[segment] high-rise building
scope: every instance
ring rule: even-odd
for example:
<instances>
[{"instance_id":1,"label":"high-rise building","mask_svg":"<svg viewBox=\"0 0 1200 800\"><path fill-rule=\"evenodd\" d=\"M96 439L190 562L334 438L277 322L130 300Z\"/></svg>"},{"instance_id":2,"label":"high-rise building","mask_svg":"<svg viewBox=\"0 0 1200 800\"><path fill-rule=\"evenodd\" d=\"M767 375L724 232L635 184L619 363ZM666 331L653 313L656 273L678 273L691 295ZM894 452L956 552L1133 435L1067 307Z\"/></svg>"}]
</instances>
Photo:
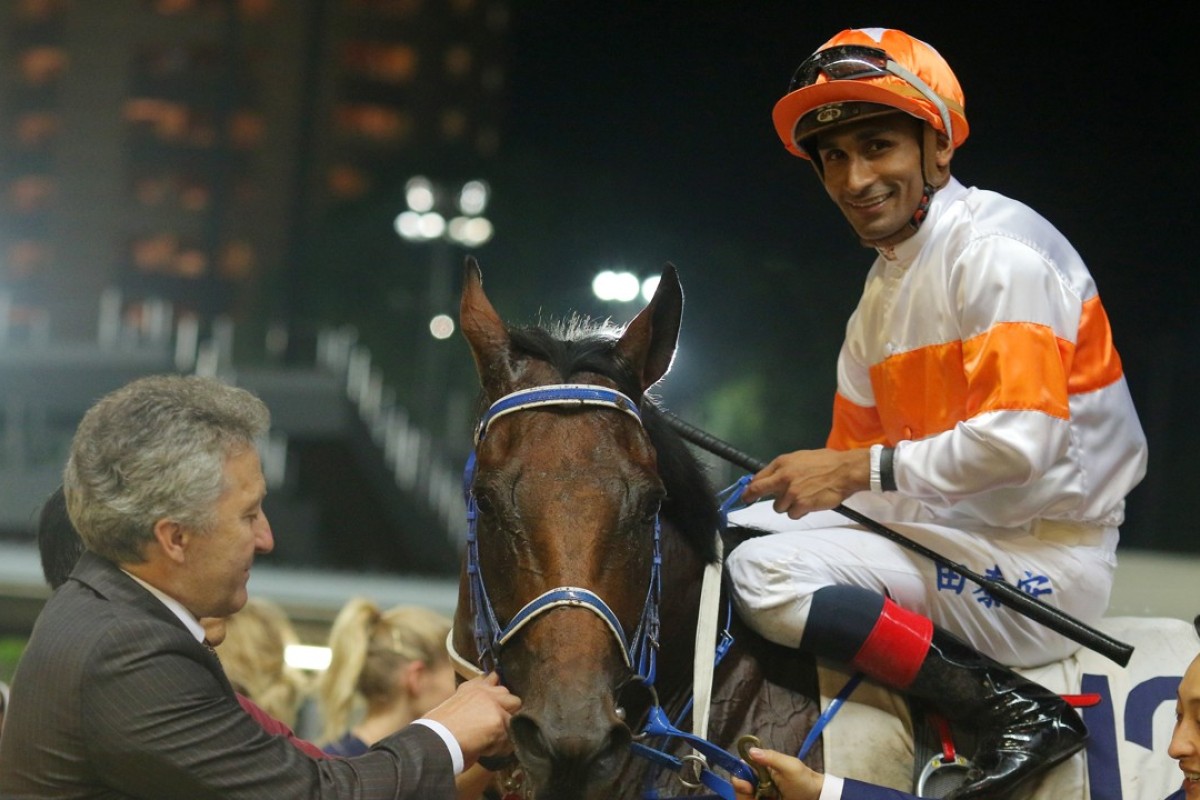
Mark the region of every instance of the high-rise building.
<instances>
[{"instance_id":1,"label":"high-rise building","mask_svg":"<svg viewBox=\"0 0 1200 800\"><path fill-rule=\"evenodd\" d=\"M191 314L204 326L221 315L238 322L288 314L287 277L305 246L305 236L331 215L422 170L449 178L473 176L497 150L505 92L506 0L0 0L0 328L8 337L95 338L107 312L120 317L122 331L149 331Z\"/></svg>"}]
</instances>

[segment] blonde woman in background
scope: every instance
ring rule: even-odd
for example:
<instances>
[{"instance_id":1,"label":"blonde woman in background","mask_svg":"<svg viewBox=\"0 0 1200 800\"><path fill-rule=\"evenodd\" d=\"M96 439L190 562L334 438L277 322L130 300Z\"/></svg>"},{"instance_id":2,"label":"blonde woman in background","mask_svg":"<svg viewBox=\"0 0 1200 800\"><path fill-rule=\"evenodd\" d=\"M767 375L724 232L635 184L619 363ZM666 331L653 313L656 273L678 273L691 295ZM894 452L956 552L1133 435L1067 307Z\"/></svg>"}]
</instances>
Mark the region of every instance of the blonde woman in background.
<instances>
[{"instance_id":1,"label":"blonde woman in background","mask_svg":"<svg viewBox=\"0 0 1200 800\"><path fill-rule=\"evenodd\" d=\"M419 606L400 606L384 611L368 598L351 598L342 608L330 629L329 646L332 652L331 663L319 682L319 702L323 723L322 742L327 753L344 756L360 755L378 740L413 721L451 695L456 687L456 676L444 645L452 621L441 613Z\"/></svg>"},{"instance_id":2,"label":"blonde woman in background","mask_svg":"<svg viewBox=\"0 0 1200 800\"><path fill-rule=\"evenodd\" d=\"M368 598L351 598L341 609L330 630L331 663L319 681L318 700L324 726L320 740L327 755L354 756L365 752L373 743L416 720L454 693L458 681L445 646L452 623L450 618L429 608L405 604L384 611ZM495 775L476 763L456 778L459 800L472 800L479 797Z\"/></svg>"},{"instance_id":3,"label":"blonde woman in background","mask_svg":"<svg viewBox=\"0 0 1200 800\"><path fill-rule=\"evenodd\" d=\"M287 614L278 604L266 599L251 597L241 610L227 619L225 637L216 649L223 668L235 690L249 698L276 719L295 728L300 708L312 688L312 683L305 673L286 664L284 651L288 645L299 644L299 638Z\"/></svg>"}]
</instances>

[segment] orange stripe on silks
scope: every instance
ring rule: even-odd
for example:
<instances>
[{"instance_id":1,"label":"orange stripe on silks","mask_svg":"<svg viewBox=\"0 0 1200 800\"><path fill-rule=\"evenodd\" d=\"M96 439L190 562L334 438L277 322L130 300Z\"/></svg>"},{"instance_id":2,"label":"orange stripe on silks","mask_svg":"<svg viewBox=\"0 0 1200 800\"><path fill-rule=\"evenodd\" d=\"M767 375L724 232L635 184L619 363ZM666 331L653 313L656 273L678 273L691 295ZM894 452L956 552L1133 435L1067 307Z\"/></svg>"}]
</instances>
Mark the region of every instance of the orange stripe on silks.
<instances>
[{"instance_id":1,"label":"orange stripe on silks","mask_svg":"<svg viewBox=\"0 0 1200 800\"><path fill-rule=\"evenodd\" d=\"M929 618L902 608L886 597L880 617L864 643L851 661L851 665L869 676L893 688L905 689L914 681L928 652L933 633L933 623Z\"/></svg>"},{"instance_id":2,"label":"orange stripe on silks","mask_svg":"<svg viewBox=\"0 0 1200 800\"><path fill-rule=\"evenodd\" d=\"M964 363L970 387L967 397L967 417L993 410L1036 410L1061 419L1068 419L1067 379L1074 352L1073 344L1058 338L1050 327L1026 322L1014 322L995 325L987 331L964 342Z\"/></svg>"},{"instance_id":3,"label":"orange stripe on silks","mask_svg":"<svg viewBox=\"0 0 1200 800\"><path fill-rule=\"evenodd\" d=\"M859 406L838 392L834 400L833 424L826 443L827 448L839 450L847 450L867 447L876 443L886 443L877 408Z\"/></svg>"},{"instance_id":4,"label":"orange stripe on silks","mask_svg":"<svg viewBox=\"0 0 1200 800\"><path fill-rule=\"evenodd\" d=\"M1027 323L1001 323L967 341L936 344L895 355L872 367L870 372L879 414L889 442L924 438L948 430L959 422L985 412L997 410L1036 410L1065 420L1068 416L1066 373L1072 354L1071 344L1057 339L1049 327Z\"/></svg>"},{"instance_id":5,"label":"orange stripe on silks","mask_svg":"<svg viewBox=\"0 0 1200 800\"><path fill-rule=\"evenodd\" d=\"M1098 297L1093 297L1083 304L1074 360L1068 385L1071 395L1093 391L1118 381L1122 375L1122 366L1120 358L1113 344L1110 325L1105 311Z\"/></svg>"},{"instance_id":6,"label":"orange stripe on silks","mask_svg":"<svg viewBox=\"0 0 1200 800\"><path fill-rule=\"evenodd\" d=\"M1122 377L1122 363L1113 343L1108 318L1098 296L1083 302L1077 345L1056 336L1050 327L1026 322L1000 323L967 341L936 344L895 355L872 367L870 373L876 404L874 408L858 406L839 394L834 401L834 422L826 446L836 449L860 448L879 442L892 445L903 440L921 439L950 429L959 422L992 410L1035 410L1063 420L1069 417L1068 396L1105 388Z\"/></svg>"}]
</instances>

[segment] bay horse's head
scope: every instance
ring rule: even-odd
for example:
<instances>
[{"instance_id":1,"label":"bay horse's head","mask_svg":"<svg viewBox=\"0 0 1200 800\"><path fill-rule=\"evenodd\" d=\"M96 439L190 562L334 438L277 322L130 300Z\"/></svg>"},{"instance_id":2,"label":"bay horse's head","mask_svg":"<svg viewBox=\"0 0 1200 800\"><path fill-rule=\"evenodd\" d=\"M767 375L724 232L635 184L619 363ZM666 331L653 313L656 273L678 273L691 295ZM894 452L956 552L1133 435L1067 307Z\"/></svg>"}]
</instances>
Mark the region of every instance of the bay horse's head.
<instances>
[{"instance_id":1,"label":"bay horse's head","mask_svg":"<svg viewBox=\"0 0 1200 800\"><path fill-rule=\"evenodd\" d=\"M666 373L675 355L684 298L675 268L666 266L654 297L624 329L563 323L553 333L538 327L508 328L483 292L478 265L468 258L459 320L475 361L487 410L481 417L469 477L468 516L471 521L453 638L455 652L485 670L498 669L506 685L524 701L522 711L512 720L511 736L526 779L540 800L602 796L628 754L631 732L625 721L625 693L653 668L658 641L660 507L670 501L659 462L678 458L658 453L641 419L644 393Z\"/></svg>"}]
</instances>

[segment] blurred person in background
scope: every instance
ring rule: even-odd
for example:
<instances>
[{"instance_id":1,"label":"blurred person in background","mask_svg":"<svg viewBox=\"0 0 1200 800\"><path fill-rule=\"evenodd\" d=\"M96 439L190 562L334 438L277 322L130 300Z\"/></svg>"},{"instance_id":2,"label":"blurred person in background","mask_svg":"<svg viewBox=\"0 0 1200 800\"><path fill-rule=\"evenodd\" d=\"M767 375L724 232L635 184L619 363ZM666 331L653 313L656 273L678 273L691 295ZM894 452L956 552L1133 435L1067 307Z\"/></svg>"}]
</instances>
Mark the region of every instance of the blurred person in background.
<instances>
[{"instance_id":1,"label":"blurred person in background","mask_svg":"<svg viewBox=\"0 0 1200 800\"><path fill-rule=\"evenodd\" d=\"M321 740L327 753L346 756L364 753L375 742L408 723L453 693L457 678L444 645L452 623L449 617L421 606L399 606L383 611L369 599L359 597L346 602L331 627L328 644L331 650L331 663L319 680L319 701L323 723Z\"/></svg>"},{"instance_id":2,"label":"blurred person in background","mask_svg":"<svg viewBox=\"0 0 1200 800\"><path fill-rule=\"evenodd\" d=\"M281 606L266 598L250 597L242 609L226 619L224 640L216 648L223 667L235 690L248 697L270 715L291 727L296 727L299 712L314 682L302 671L288 665L285 658L286 647L299 643L299 638L289 617Z\"/></svg>"},{"instance_id":3,"label":"blurred person in background","mask_svg":"<svg viewBox=\"0 0 1200 800\"><path fill-rule=\"evenodd\" d=\"M403 605L384 610L368 598L356 597L346 602L331 627L328 641L332 662L320 678L318 696L323 725L324 752L338 756L354 756L365 752L376 742L413 721L454 693L457 678L445 644L453 622L448 616L423 606ZM490 781L493 775L478 764L458 779L461 799L476 797Z\"/></svg>"},{"instance_id":4,"label":"blurred person in background","mask_svg":"<svg viewBox=\"0 0 1200 800\"><path fill-rule=\"evenodd\" d=\"M63 489L61 485L45 501L39 513L36 537L44 579L51 589L56 589L67 580L84 550L84 544L69 518Z\"/></svg>"}]
</instances>

